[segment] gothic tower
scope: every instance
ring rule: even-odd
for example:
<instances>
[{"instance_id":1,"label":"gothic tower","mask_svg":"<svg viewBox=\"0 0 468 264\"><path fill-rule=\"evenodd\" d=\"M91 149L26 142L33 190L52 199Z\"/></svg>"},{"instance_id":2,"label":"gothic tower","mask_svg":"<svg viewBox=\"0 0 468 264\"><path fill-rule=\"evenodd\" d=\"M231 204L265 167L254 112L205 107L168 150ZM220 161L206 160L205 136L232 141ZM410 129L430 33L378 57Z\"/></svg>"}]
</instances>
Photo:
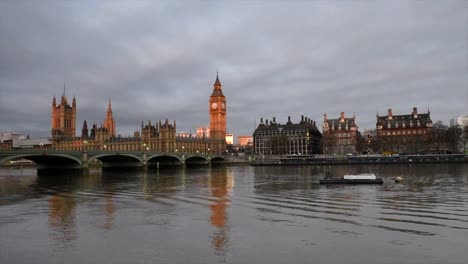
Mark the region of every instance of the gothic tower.
<instances>
[{"instance_id":1,"label":"gothic tower","mask_svg":"<svg viewBox=\"0 0 468 264\"><path fill-rule=\"evenodd\" d=\"M60 104L58 106L54 95L52 105L51 129L52 137L53 139L74 138L76 129L76 100L74 96L71 107L68 103L67 97L65 95L65 83L64 86L64 91L62 95Z\"/></svg>"},{"instance_id":2,"label":"gothic tower","mask_svg":"<svg viewBox=\"0 0 468 264\"><path fill-rule=\"evenodd\" d=\"M214 84L214 88L209 100L210 129L210 134L211 152L215 154L220 154L226 150L226 107L226 99L222 91L222 86L219 80L217 72L216 80Z\"/></svg>"},{"instance_id":3,"label":"gothic tower","mask_svg":"<svg viewBox=\"0 0 468 264\"><path fill-rule=\"evenodd\" d=\"M110 136L111 137L115 137L115 123L113 117L111 106L111 102L109 98L109 100L107 114L103 124L104 128L106 128Z\"/></svg>"}]
</instances>

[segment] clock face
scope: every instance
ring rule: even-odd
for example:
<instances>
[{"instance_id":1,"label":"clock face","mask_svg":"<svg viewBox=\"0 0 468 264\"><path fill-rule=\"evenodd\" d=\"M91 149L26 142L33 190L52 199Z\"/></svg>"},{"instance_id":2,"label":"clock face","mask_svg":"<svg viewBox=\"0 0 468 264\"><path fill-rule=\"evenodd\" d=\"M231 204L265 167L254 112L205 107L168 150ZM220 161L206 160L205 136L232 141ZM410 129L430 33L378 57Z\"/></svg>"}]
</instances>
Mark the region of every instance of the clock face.
<instances>
[{"instance_id":1,"label":"clock face","mask_svg":"<svg viewBox=\"0 0 468 264\"><path fill-rule=\"evenodd\" d=\"M225 109L226 105L225 107L225 103L222 103L222 109Z\"/></svg>"},{"instance_id":2,"label":"clock face","mask_svg":"<svg viewBox=\"0 0 468 264\"><path fill-rule=\"evenodd\" d=\"M212 103L211 107L212 109L216 109L217 107L217 103L215 102L213 103Z\"/></svg>"}]
</instances>

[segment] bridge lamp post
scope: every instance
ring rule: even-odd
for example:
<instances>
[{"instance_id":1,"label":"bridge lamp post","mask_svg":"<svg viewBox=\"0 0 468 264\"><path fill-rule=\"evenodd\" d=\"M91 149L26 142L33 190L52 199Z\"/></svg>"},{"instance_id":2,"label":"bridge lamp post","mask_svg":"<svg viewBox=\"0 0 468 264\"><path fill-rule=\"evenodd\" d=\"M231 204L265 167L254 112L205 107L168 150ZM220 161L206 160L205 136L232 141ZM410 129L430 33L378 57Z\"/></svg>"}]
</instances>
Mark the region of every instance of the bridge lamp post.
<instances>
[{"instance_id":1,"label":"bridge lamp post","mask_svg":"<svg viewBox=\"0 0 468 264\"><path fill-rule=\"evenodd\" d=\"M143 148L145 151L146 147L146 143L143 143Z\"/></svg>"},{"instance_id":2,"label":"bridge lamp post","mask_svg":"<svg viewBox=\"0 0 468 264\"><path fill-rule=\"evenodd\" d=\"M107 145L103 145L103 150L106 151L107 149Z\"/></svg>"},{"instance_id":3,"label":"bridge lamp post","mask_svg":"<svg viewBox=\"0 0 468 264\"><path fill-rule=\"evenodd\" d=\"M184 153L184 146L182 146L182 153Z\"/></svg>"},{"instance_id":4,"label":"bridge lamp post","mask_svg":"<svg viewBox=\"0 0 468 264\"><path fill-rule=\"evenodd\" d=\"M88 149L87 148L87 144L88 144L87 140L84 140L83 142L84 150Z\"/></svg>"}]
</instances>

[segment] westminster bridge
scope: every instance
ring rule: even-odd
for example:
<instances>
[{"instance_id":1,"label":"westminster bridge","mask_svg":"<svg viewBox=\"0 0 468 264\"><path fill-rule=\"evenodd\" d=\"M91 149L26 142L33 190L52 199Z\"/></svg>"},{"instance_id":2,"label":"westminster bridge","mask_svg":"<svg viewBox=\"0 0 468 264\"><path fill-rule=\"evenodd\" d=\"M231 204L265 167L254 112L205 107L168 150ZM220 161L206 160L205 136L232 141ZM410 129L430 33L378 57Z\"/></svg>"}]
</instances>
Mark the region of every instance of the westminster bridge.
<instances>
[{"instance_id":1,"label":"westminster bridge","mask_svg":"<svg viewBox=\"0 0 468 264\"><path fill-rule=\"evenodd\" d=\"M37 166L37 170L46 169L79 169L88 170L90 162L97 160L101 162L103 168L118 168L131 167L135 168L140 167L144 169L175 166L206 166L218 164L224 164L226 160L225 156L200 153L187 153L175 152L167 153L144 151L146 152L136 151L108 151L104 150L80 151L75 151L31 149L12 150L0 150L0 166L10 161L21 159L25 159L33 161Z\"/></svg>"}]
</instances>

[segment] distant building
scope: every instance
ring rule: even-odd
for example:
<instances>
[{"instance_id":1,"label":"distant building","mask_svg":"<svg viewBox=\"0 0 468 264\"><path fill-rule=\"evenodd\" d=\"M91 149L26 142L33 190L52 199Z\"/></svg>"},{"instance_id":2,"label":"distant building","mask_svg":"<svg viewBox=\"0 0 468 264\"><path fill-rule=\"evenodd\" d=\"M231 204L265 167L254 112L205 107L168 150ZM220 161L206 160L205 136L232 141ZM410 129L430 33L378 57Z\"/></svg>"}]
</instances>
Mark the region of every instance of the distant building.
<instances>
[{"instance_id":1,"label":"distant building","mask_svg":"<svg viewBox=\"0 0 468 264\"><path fill-rule=\"evenodd\" d=\"M356 124L356 117L354 114L352 118L345 118L345 113L341 112L340 118L334 119L328 119L326 114L324 114L323 131L323 150L325 154L339 154L343 155L349 153L354 153L357 151L358 137L359 136L358 127Z\"/></svg>"},{"instance_id":2,"label":"distant building","mask_svg":"<svg viewBox=\"0 0 468 264\"><path fill-rule=\"evenodd\" d=\"M238 136L238 140L237 142L238 146L243 147L253 145L253 137L251 136Z\"/></svg>"},{"instance_id":3,"label":"distant building","mask_svg":"<svg viewBox=\"0 0 468 264\"><path fill-rule=\"evenodd\" d=\"M418 153L427 151L429 148L428 142L432 128L432 122L429 111L422 114L418 112L415 106L411 114L403 115L393 115L392 109L388 109L388 114L385 116L376 116L377 120L376 124L378 144L381 152L385 154L402 153Z\"/></svg>"},{"instance_id":4,"label":"distant building","mask_svg":"<svg viewBox=\"0 0 468 264\"><path fill-rule=\"evenodd\" d=\"M234 143L234 138L233 134L227 133L226 136L226 144L231 145L235 144Z\"/></svg>"},{"instance_id":5,"label":"distant building","mask_svg":"<svg viewBox=\"0 0 468 264\"><path fill-rule=\"evenodd\" d=\"M197 137L210 137L210 128L208 127L197 127Z\"/></svg>"},{"instance_id":6,"label":"distant building","mask_svg":"<svg viewBox=\"0 0 468 264\"><path fill-rule=\"evenodd\" d=\"M468 126L468 115L464 115L466 116L461 116L457 118L457 124L460 126Z\"/></svg>"},{"instance_id":7,"label":"distant building","mask_svg":"<svg viewBox=\"0 0 468 264\"><path fill-rule=\"evenodd\" d=\"M269 123L267 119L264 124L263 118L260 119L260 123L253 134L254 146L254 153L258 155L309 155L318 153L319 149L319 145L322 135L316 126L315 122L306 117L302 116L300 122L296 124L292 123L289 116L287 123L283 125L276 122L275 116Z\"/></svg>"}]
</instances>

